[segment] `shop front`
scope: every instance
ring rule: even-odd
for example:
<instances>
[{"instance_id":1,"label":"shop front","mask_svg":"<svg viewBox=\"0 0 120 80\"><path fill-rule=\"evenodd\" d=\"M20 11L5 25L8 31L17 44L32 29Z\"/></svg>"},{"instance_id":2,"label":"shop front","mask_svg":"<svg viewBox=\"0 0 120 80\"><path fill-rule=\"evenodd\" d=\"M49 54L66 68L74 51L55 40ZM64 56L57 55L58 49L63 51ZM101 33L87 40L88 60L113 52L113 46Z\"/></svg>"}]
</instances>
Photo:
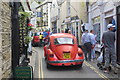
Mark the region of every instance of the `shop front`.
<instances>
[{"instance_id":1,"label":"shop front","mask_svg":"<svg viewBox=\"0 0 120 80\"><path fill-rule=\"evenodd\" d=\"M71 17L70 16L66 17L66 19L64 21L65 25L64 26L65 33L68 33L68 30L71 30L72 32L71 21Z\"/></svg>"},{"instance_id":2,"label":"shop front","mask_svg":"<svg viewBox=\"0 0 120 80\"><path fill-rule=\"evenodd\" d=\"M96 42L95 50L96 52L100 52L101 49L100 44L100 40L101 42L100 38L101 34L101 29L100 24L101 26L100 21L100 16L96 17L92 19L93 24L92 27L93 25L94 35L96 35L95 40L96 38L97 44Z\"/></svg>"},{"instance_id":3,"label":"shop front","mask_svg":"<svg viewBox=\"0 0 120 80\"><path fill-rule=\"evenodd\" d=\"M101 29L100 26L100 16L99 16L93 19L93 25L94 35L96 35L96 40L99 45L100 43L100 34L101 36L100 29Z\"/></svg>"},{"instance_id":4,"label":"shop front","mask_svg":"<svg viewBox=\"0 0 120 80\"><path fill-rule=\"evenodd\" d=\"M53 17L51 18L52 28L53 33L57 33L57 26L58 28L57 24L58 16Z\"/></svg>"},{"instance_id":5,"label":"shop front","mask_svg":"<svg viewBox=\"0 0 120 80\"><path fill-rule=\"evenodd\" d=\"M80 36L79 33L80 30L78 29L80 28L79 25L80 25L79 22L79 17L78 16L75 16L71 17L71 25L72 29L71 27L72 31L72 33L75 37L76 36L78 44L80 40L79 37Z\"/></svg>"}]
</instances>

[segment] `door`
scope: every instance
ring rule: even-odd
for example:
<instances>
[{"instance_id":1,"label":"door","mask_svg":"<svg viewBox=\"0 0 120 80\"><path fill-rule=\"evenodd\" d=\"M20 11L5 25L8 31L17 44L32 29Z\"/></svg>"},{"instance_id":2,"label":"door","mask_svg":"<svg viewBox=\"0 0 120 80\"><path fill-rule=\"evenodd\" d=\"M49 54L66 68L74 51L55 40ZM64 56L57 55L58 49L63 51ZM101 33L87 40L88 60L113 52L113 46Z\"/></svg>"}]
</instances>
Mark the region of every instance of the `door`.
<instances>
[{"instance_id":1,"label":"door","mask_svg":"<svg viewBox=\"0 0 120 80\"><path fill-rule=\"evenodd\" d=\"M117 48L117 61L120 65L120 22L119 24L120 20L120 6L118 7L117 8L117 46L116 44Z\"/></svg>"}]
</instances>

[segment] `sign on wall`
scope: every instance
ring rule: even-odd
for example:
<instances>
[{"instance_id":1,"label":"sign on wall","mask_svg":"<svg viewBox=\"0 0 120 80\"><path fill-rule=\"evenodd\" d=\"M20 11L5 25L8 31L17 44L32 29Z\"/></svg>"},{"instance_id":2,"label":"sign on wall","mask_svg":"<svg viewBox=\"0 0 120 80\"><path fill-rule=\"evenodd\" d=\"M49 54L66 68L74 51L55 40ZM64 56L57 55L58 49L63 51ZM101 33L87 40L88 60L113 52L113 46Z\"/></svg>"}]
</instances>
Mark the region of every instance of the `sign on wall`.
<instances>
[{"instance_id":1,"label":"sign on wall","mask_svg":"<svg viewBox=\"0 0 120 80\"><path fill-rule=\"evenodd\" d=\"M42 12L37 12L37 17L42 17Z\"/></svg>"}]
</instances>

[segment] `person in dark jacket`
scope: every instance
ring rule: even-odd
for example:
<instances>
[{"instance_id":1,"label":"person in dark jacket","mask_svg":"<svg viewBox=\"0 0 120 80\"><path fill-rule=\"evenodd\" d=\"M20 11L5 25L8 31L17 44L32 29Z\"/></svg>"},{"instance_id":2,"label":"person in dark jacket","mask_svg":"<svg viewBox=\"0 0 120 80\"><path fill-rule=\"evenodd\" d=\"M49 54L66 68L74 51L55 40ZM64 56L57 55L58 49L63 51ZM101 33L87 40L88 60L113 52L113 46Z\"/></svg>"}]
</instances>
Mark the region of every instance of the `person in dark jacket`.
<instances>
[{"instance_id":1,"label":"person in dark jacket","mask_svg":"<svg viewBox=\"0 0 120 80\"><path fill-rule=\"evenodd\" d=\"M117 60L115 49L115 32L113 32L113 31L115 27L113 24L109 24L107 25L108 31L104 32L102 37L102 41L104 45L105 49L105 55L104 53L105 57L105 68L104 72L107 73L109 73L109 69L110 63L114 68L114 73L117 73L117 67L118 67L117 63L116 59ZM110 61L111 59L111 63Z\"/></svg>"}]
</instances>

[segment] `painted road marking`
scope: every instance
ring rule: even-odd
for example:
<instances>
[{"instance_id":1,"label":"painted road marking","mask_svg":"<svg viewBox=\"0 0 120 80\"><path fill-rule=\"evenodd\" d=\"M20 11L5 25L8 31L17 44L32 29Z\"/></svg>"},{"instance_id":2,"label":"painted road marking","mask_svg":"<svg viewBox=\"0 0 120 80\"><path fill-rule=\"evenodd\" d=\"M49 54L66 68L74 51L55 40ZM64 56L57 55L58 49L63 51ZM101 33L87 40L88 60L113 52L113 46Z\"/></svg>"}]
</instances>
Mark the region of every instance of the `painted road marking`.
<instances>
[{"instance_id":1,"label":"painted road marking","mask_svg":"<svg viewBox=\"0 0 120 80\"><path fill-rule=\"evenodd\" d=\"M40 61L41 63L41 79L43 80L44 78L43 70L42 66L43 68L42 63L42 57Z\"/></svg>"},{"instance_id":2,"label":"painted road marking","mask_svg":"<svg viewBox=\"0 0 120 80\"><path fill-rule=\"evenodd\" d=\"M39 80L41 79L40 73L41 69L40 71L41 64L40 66L40 60L38 60L39 64L39 69L38 67L39 71L38 69ZM38 53L38 58L40 58L40 55Z\"/></svg>"},{"instance_id":3,"label":"painted road marking","mask_svg":"<svg viewBox=\"0 0 120 80\"><path fill-rule=\"evenodd\" d=\"M90 69L91 69L96 73L102 78L105 80L111 80L105 76L105 75L100 72L94 67L87 62L85 60L84 62L86 66L90 67Z\"/></svg>"},{"instance_id":4,"label":"painted road marking","mask_svg":"<svg viewBox=\"0 0 120 80\"><path fill-rule=\"evenodd\" d=\"M106 80L111 80L105 76L105 75L100 72L94 67L88 63L89 62L84 61L85 65L89 67L91 68L89 69L91 69L96 73L103 79ZM39 53L39 59L40 57L39 66L39 72L38 70L39 74L39 79L44 80L43 65L42 64L42 57L44 58L44 54L43 57L42 55L41 57ZM41 74L41 75L40 76L40 74Z\"/></svg>"},{"instance_id":5,"label":"painted road marking","mask_svg":"<svg viewBox=\"0 0 120 80\"><path fill-rule=\"evenodd\" d=\"M43 73L44 75L43 71L42 58L42 57L39 53L40 63L40 71L38 72L40 72L39 76L40 74L40 79L43 80L44 80L44 76Z\"/></svg>"}]
</instances>

